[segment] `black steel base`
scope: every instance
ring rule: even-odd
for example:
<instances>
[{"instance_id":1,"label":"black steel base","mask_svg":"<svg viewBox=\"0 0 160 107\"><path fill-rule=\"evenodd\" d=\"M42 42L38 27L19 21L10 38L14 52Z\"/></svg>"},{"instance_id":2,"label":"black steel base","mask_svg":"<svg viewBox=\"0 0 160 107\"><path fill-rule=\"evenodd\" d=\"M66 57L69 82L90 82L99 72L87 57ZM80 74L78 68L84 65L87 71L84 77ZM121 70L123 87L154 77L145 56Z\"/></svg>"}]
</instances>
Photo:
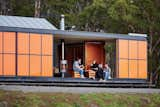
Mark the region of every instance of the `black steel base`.
<instances>
[{"instance_id":1,"label":"black steel base","mask_svg":"<svg viewBox=\"0 0 160 107\"><path fill-rule=\"evenodd\" d=\"M154 84L150 85L148 81L147 83L147 80L139 79L120 79L116 78L105 81L100 81L87 78L83 79L79 78L68 78L48 77L0 77L0 84L7 85L28 85L45 86L58 86L75 87L113 87L117 88L122 87L122 88L126 87L137 88L152 88L156 86Z\"/></svg>"}]
</instances>

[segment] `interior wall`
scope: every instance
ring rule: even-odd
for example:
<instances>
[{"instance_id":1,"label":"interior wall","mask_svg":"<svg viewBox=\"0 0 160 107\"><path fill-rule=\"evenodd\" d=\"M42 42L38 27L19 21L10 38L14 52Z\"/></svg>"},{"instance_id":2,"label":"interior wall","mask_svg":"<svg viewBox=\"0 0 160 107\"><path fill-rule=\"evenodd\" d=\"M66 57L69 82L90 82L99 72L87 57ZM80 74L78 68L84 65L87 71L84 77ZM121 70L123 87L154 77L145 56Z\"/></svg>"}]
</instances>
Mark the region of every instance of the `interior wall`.
<instances>
[{"instance_id":1,"label":"interior wall","mask_svg":"<svg viewBox=\"0 0 160 107\"><path fill-rule=\"evenodd\" d=\"M96 60L98 64L104 64L105 62L105 56L104 52L105 54L104 47L104 43L102 42L86 42L85 45L85 61L86 69L89 69L90 68L90 64L94 61L92 60Z\"/></svg>"},{"instance_id":2,"label":"interior wall","mask_svg":"<svg viewBox=\"0 0 160 107\"><path fill-rule=\"evenodd\" d=\"M83 61L84 57L83 59L84 55L84 47L83 43L75 43L71 44L65 44L65 60L67 60L68 64L68 70L69 72L73 70L72 67L73 69L73 64L76 59L77 58L81 58L82 62L83 65L84 63L84 59ZM58 48L59 54L59 62L61 59L62 50L61 52L61 46L60 44Z\"/></svg>"}]
</instances>

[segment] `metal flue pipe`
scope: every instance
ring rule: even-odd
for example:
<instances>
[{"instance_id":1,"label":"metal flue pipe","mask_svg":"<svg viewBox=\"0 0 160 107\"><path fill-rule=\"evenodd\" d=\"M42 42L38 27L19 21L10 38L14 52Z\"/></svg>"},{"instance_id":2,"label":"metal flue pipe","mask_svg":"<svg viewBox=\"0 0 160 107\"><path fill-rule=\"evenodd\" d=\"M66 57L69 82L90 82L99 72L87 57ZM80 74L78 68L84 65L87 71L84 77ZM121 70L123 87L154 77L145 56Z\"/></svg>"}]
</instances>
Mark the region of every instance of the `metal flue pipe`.
<instances>
[{"instance_id":1,"label":"metal flue pipe","mask_svg":"<svg viewBox=\"0 0 160 107\"><path fill-rule=\"evenodd\" d=\"M61 17L60 26L60 30L65 30L65 24L64 17L65 17L62 13Z\"/></svg>"}]
</instances>

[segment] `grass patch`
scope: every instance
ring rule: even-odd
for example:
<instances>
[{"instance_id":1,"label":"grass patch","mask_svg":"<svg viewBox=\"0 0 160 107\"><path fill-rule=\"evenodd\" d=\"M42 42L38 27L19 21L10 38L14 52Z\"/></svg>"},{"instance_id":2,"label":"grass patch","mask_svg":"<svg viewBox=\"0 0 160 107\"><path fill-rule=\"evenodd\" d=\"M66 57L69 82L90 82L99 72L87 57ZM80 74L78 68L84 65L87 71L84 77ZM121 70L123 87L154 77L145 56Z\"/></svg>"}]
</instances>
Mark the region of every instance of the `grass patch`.
<instances>
[{"instance_id":1,"label":"grass patch","mask_svg":"<svg viewBox=\"0 0 160 107\"><path fill-rule=\"evenodd\" d=\"M160 94L111 94L105 93L81 94L77 94L57 93L25 93L21 92L5 91L0 90L0 106L5 107L5 106L10 107L129 107L159 107L160 103Z\"/></svg>"}]
</instances>

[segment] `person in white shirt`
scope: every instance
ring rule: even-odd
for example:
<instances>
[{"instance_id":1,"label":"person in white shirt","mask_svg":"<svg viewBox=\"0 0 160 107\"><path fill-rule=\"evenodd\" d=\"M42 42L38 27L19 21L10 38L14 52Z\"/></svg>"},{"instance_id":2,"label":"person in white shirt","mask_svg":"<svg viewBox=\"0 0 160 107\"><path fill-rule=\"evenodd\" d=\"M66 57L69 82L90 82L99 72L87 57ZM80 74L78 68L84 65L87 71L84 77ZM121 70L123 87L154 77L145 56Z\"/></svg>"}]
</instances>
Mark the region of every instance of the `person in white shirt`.
<instances>
[{"instance_id":1,"label":"person in white shirt","mask_svg":"<svg viewBox=\"0 0 160 107\"><path fill-rule=\"evenodd\" d=\"M81 59L79 58L76 59L78 60L75 60L73 64L73 68L74 72L79 72L79 73L82 79L83 77L84 79L84 69L83 71L84 68L82 64L81 66Z\"/></svg>"},{"instance_id":2,"label":"person in white shirt","mask_svg":"<svg viewBox=\"0 0 160 107\"><path fill-rule=\"evenodd\" d=\"M108 64L105 64L104 67L103 72L104 70L104 79L106 80L111 79L111 69Z\"/></svg>"}]
</instances>

